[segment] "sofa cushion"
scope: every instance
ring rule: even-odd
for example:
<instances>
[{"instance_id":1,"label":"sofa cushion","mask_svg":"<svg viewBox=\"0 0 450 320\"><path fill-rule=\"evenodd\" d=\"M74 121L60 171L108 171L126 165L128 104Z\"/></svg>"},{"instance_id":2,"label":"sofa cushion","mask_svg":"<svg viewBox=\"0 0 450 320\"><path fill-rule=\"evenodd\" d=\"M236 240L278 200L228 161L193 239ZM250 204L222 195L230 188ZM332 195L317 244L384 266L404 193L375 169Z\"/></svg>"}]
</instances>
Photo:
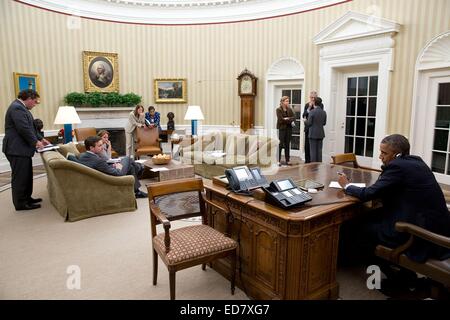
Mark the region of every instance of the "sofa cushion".
<instances>
[{"instance_id":1,"label":"sofa cushion","mask_svg":"<svg viewBox=\"0 0 450 320\"><path fill-rule=\"evenodd\" d=\"M230 134L226 136L226 138L224 152L228 155L240 155L245 156L248 148L247 147L248 137L250 136L243 134Z\"/></svg>"},{"instance_id":2,"label":"sofa cushion","mask_svg":"<svg viewBox=\"0 0 450 320\"><path fill-rule=\"evenodd\" d=\"M80 154L79 150L77 148L76 144L72 142L69 143L61 145L60 144L58 150L65 158L69 152L70 153L71 153L78 157Z\"/></svg>"}]
</instances>

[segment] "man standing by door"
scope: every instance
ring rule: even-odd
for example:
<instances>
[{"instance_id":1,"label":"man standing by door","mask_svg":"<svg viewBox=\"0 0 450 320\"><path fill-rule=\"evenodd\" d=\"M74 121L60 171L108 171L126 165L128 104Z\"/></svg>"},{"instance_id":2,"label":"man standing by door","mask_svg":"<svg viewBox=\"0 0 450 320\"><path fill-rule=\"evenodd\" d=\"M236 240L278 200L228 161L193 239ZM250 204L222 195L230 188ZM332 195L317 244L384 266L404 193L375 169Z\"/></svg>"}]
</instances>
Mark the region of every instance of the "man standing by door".
<instances>
[{"instance_id":1,"label":"man standing by door","mask_svg":"<svg viewBox=\"0 0 450 320\"><path fill-rule=\"evenodd\" d=\"M308 126L309 130L308 134L309 138L310 152L311 162L322 162L322 150L323 140L325 136L324 127L326 124L327 113L320 107L323 106L322 101L319 97L315 97L315 103L314 108L310 111L306 125Z\"/></svg>"},{"instance_id":2,"label":"man standing by door","mask_svg":"<svg viewBox=\"0 0 450 320\"><path fill-rule=\"evenodd\" d=\"M36 199L32 199L33 185L32 158L36 150L50 143L45 139L37 135L34 125L34 120L30 110L41 102L39 100L39 95L35 90L27 89L20 92L17 99L12 102L7 111L5 117L5 134L2 151L6 155L11 167L11 176L12 180L11 185L13 202L16 210L30 210L42 207L37 203L43 201L40 198Z\"/></svg>"}]
</instances>

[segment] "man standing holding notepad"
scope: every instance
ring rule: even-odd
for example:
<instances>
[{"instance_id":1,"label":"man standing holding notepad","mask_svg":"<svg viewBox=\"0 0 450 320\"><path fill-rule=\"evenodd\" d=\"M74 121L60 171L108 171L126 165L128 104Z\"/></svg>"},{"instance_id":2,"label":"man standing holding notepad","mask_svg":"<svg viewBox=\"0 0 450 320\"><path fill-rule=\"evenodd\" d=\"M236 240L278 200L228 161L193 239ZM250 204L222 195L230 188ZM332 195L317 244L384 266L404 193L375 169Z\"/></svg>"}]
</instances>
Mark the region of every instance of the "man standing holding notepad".
<instances>
[{"instance_id":1,"label":"man standing holding notepad","mask_svg":"<svg viewBox=\"0 0 450 320\"><path fill-rule=\"evenodd\" d=\"M364 201L375 199L381 199L383 204L382 212L376 211L359 226L357 230L362 236L360 243L365 242L367 250L373 254L376 245L381 244L393 248L405 243L409 239L409 234L397 232L395 228L395 223L401 221L413 224L435 233L450 237L450 215L447 209L443 193L432 172L425 162L420 157L409 155L410 145L405 136L394 134L384 138L380 144L380 159L383 163L382 172L378 179L373 185L361 188L349 185L349 181L344 174L339 174L338 182L345 189L345 193L356 197ZM450 257L450 250L416 238L410 250L405 252L410 259L421 263L430 258L442 259Z\"/></svg>"},{"instance_id":2,"label":"man standing holding notepad","mask_svg":"<svg viewBox=\"0 0 450 320\"><path fill-rule=\"evenodd\" d=\"M32 157L34 156L36 149L41 149L50 142L37 134L34 124L34 120L30 110L40 103L39 99L39 95L35 90L27 89L20 92L17 99L12 102L7 111L5 117L5 133L2 150L9 162L11 167L11 184L13 203L16 210L30 210L42 207L38 203L43 200L39 198L35 199L31 197L33 190L33 180Z\"/></svg>"}]
</instances>

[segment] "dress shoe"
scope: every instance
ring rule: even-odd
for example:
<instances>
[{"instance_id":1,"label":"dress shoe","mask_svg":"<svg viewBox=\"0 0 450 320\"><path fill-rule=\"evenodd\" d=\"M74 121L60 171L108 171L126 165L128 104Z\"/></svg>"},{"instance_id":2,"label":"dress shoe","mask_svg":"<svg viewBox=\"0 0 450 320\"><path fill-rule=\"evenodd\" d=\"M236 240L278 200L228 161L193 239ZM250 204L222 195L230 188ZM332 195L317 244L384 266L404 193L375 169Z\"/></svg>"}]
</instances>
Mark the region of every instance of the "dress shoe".
<instances>
[{"instance_id":1,"label":"dress shoe","mask_svg":"<svg viewBox=\"0 0 450 320\"><path fill-rule=\"evenodd\" d=\"M39 204L35 204L29 203L21 207L16 208L17 211L26 210L31 210L39 208L41 208L41 205Z\"/></svg>"},{"instance_id":2,"label":"dress shoe","mask_svg":"<svg viewBox=\"0 0 450 320\"><path fill-rule=\"evenodd\" d=\"M42 198L38 198L34 199L35 198L30 198L28 201L29 204L35 204L41 202L42 202Z\"/></svg>"},{"instance_id":3,"label":"dress shoe","mask_svg":"<svg viewBox=\"0 0 450 320\"><path fill-rule=\"evenodd\" d=\"M135 193L135 197L138 198L147 198L148 196L148 194L144 192L140 191L139 191Z\"/></svg>"}]
</instances>

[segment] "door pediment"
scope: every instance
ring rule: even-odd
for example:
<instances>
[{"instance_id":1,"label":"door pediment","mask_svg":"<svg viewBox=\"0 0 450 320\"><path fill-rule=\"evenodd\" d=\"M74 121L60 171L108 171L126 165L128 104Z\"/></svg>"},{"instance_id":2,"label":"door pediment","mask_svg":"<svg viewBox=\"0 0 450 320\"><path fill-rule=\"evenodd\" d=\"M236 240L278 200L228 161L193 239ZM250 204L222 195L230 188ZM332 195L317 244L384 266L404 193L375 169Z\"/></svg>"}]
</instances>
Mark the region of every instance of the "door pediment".
<instances>
[{"instance_id":1,"label":"door pediment","mask_svg":"<svg viewBox=\"0 0 450 320\"><path fill-rule=\"evenodd\" d=\"M318 45L328 43L364 37L368 37L378 35L389 33L395 33L399 31L400 25L392 21L371 15L350 11L344 15L323 30L313 38L314 43Z\"/></svg>"}]
</instances>

